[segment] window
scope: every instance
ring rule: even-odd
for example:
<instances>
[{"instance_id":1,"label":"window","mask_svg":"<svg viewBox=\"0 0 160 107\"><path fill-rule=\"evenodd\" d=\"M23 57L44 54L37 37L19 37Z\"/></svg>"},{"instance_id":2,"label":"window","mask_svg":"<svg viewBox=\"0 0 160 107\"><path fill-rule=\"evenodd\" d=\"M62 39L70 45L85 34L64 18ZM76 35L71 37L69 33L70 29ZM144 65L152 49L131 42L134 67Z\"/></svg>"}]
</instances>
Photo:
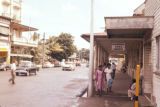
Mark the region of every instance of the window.
<instances>
[{"instance_id":1,"label":"window","mask_svg":"<svg viewBox=\"0 0 160 107\"><path fill-rule=\"evenodd\" d=\"M157 54L156 52L157 56L157 65L156 66L159 71L160 69L160 35L156 38L157 50Z\"/></svg>"}]
</instances>

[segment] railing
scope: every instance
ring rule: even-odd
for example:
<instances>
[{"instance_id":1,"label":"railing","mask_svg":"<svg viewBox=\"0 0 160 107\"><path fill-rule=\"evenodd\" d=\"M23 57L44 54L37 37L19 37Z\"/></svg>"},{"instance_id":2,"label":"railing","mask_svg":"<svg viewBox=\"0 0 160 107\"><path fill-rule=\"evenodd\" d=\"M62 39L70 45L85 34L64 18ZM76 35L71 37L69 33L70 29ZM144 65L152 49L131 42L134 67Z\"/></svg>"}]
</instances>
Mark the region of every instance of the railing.
<instances>
[{"instance_id":1,"label":"railing","mask_svg":"<svg viewBox=\"0 0 160 107\"><path fill-rule=\"evenodd\" d=\"M2 16L9 17L10 17L10 13L4 12L3 11Z\"/></svg>"},{"instance_id":2,"label":"railing","mask_svg":"<svg viewBox=\"0 0 160 107\"><path fill-rule=\"evenodd\" d=\"M25 52L21 50L22 51L16 50L12 50L12 54L23 54L27 55L25 54L30 55L30 50L29 52Z\"/></svg>"},{"instance_id":3,"label":"railing","mask_svg":"<svg viewBox=\"0 0 160 107\"><path fill-rule=\"evenodd\" d=\"M15 36L13 36L12 39L13 43L23 44L24 45L29 46L33 45L31 46L37 46L38 42L38 41L29 40L29 39L23 37L19 38Z\"/></svg>"}]
</instances>

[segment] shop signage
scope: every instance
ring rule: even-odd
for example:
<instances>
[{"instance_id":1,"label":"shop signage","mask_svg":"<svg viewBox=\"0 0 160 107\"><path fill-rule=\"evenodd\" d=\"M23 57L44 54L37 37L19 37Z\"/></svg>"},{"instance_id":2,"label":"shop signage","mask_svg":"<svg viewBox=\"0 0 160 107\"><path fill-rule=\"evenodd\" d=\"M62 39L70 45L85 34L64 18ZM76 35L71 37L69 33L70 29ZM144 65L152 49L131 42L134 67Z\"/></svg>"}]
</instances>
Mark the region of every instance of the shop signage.
<instances>
[{"instance_id":1,"label":"shop signage","mask_svg":"<svg viewBox=\"0 0 160 107\"><path fill-rule=\"evenodd\" d=\"M112 43L112 51L125 51L125 43Z\"/></svg>"}]
</instances>

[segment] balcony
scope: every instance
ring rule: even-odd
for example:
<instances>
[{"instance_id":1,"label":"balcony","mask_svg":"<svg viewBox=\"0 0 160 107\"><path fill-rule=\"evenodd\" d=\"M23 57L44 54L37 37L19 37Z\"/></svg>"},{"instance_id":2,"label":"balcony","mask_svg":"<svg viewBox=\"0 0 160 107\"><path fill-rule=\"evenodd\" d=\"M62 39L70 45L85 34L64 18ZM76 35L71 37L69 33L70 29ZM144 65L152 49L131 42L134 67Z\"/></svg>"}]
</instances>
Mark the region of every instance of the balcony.
<instances>
[{"instance_id":1,"label":"balcony","mask_svg":"<svg viewBox=\"0 0 160 107\"><path fill-rule=\"evenodd\" d=\"M2 16L5 17L10 18L10 13L4 12L3 11Z\"/></svg>"},{"instance_id":2,"label":"balcony","mask_svg":"<svg viewBox=\"0 0 160 107\"><path fill-rule=\"evenodd\" d=\"M38 41L36 41L30 40L24 37L19 38L15 36L13 36L12 39L12 43L13 45L17 45L29 47L37 47L38 43Z\"/></svg>"},{"instance_id":3,"label":"balcony","mask_svg":"<svg viewBox=\"0 0 160 107\"><path fill-rule=\"evenodd\" d=\"M10 33L9 28L10 27L6 27L0 26L0 34L3 36L8 37Z\"/></svg>"}]
</instances>

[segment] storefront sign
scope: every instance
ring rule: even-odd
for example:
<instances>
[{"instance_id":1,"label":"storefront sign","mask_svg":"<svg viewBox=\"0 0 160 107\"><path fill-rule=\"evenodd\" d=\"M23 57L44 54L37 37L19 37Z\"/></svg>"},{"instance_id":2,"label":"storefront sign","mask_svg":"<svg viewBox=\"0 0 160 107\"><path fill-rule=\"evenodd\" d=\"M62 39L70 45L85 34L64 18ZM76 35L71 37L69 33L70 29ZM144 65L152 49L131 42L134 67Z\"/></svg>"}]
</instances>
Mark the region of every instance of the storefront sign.
<instances>
[{"instance_id":1,"label":"storefront sign","mask_svg":"<svg viewBox=\"0 0 160 107\"><path fill-rule=\"evenodd\" d=\"M125 43L113 43L112 46L112 51L125 51Z\"/></svg>"}]
</instances>

